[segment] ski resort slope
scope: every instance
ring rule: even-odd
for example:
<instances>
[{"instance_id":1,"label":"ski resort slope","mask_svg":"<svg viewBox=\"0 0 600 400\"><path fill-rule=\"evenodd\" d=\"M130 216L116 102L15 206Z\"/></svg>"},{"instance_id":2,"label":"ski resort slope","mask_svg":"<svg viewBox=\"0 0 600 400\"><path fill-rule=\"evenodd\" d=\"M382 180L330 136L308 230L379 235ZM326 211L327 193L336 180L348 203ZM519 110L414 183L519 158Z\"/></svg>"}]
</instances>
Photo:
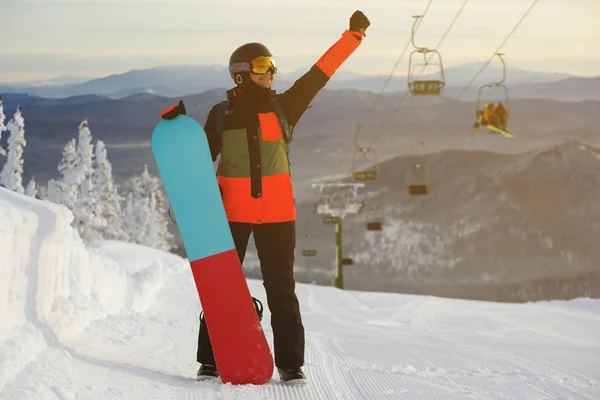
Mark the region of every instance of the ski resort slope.
<instances>
[{"instance_id":1,"label":"ski resort slope","mask_svg":"<svg viewBox=\"0 0 600 400\"><path fill-rule=\"evenodd\" d=\"M497 399L600 399L600 301L589 299L529 304L502 304L407 295L341 291L333 288L299 284L297 288L303 313L307 339L305 371L310 384L302 388L286 387L275 377L265 386L235 386L214 382L195 382L195 355L200 304L187 261L177 256L141 246L117 242L100 242L86 247L70 224L73 215L64 207L0 189L0 400L212 399L228 400L289 399L420 399ZM248 280L252 293L267 304L261 281ZM266 308L263 324L272 347L272 332L269 325L270 316Z\"/></svg>"}]
</instances>

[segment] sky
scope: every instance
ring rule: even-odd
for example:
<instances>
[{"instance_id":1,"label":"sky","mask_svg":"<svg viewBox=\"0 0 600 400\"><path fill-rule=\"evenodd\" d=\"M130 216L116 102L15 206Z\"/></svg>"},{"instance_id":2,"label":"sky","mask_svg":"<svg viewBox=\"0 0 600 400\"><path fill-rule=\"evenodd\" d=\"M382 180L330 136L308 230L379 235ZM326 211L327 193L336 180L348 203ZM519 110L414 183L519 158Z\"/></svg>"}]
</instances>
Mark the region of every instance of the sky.
<instances>
[{"instance_id":1,"label":"sky","mask_svg":"<svg viewBox=\"0 0 600 400\"><path fill-rule=\"evenodd\" d=\"M244 42L257 41L264 43L274 55L282 72L308 68L336 41L348 26L349 18L358 8L371 20L365 41L343 66L342 70L368 74L389 74L410 37L413 15L423 14L429 0L110 0L0 0L0 83L40 80L63 76L101 77L130 70L171 65L227 65L230 53ZM507 65L531 70L587 76L600 75L600 0L540 0L503 48ZM533 0L467 0L466 5L439 49L445 67L488 60L530 6ZM434 49L465 0L433 0L415 36L416 45ZM408 52L400 65L398 74L406 74Z\"/></svg>"}]
</instances>

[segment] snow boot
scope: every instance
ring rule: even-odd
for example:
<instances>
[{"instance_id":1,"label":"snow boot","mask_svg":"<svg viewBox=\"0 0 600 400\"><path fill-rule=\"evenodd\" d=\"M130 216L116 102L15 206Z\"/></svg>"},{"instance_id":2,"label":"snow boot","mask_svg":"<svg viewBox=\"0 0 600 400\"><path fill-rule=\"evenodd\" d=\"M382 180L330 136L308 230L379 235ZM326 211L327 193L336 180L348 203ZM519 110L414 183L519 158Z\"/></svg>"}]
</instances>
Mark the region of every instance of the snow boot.
<instances>
[{"instance_id":1,"label":"snow boot","mask_svg":"<svg viewBox=\"0 0 600 400\"><path fill-rule=\"evenodd\" d=\"M209 364L201 364L201 365L197 373L196 381L202 381L220 377L216 366ZM263 307L262 302L253 296L252 298L258 317L260 321L262 321L263 311ZM208 329L206 323L203 310L200 315L201 327L200 329Z\"/></svg>"},{"instance_id":2,"label":"snow boot","mask_svg":"<svg viewBox=\"0 0 600 400\"><path fill-rule=\"evenodd\" d=\"M201 381L207 380L220 377L217 369L215 366L208 364L202 364L198 370L196 380Z\"/></svg>"},{"instance_id":3,"label":"snow boot","mask_svg":"<svg viewBox=\"0 0 600 400\"><path fill-rule=\"evenodd\" d=\"M279 371L280 378L285 384L297 386L304 386L308 383L305 375L300 367L296 368L292 368L288 369L282 368L278 368L278 373Z\"/></svg>"}]
</instances>

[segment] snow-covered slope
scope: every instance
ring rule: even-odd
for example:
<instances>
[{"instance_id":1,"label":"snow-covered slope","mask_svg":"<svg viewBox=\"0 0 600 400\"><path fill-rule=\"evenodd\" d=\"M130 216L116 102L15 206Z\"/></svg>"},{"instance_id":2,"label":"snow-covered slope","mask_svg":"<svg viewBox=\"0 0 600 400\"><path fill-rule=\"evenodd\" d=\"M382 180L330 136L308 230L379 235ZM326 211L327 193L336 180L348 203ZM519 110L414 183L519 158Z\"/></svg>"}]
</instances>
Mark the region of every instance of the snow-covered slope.
<instances>
[{"instance_id":1,"label":"snow-covered slope","mask_svg":"<svg viewBox=\"0 0 600 400\"><path fill-rule=\"evenodd\" d=\"M199 302L188 265L183 258L144 247L116 242L100 242L86 248L70 225L73 216L66 208L0 189L0 396L0 400L149 399L466 399L600 399L600 301L583 298L567 302L504 304L392 294L340 291L332 288L300 284L298 288L307 335L306 372L311 383L305 388L286 388L274 377L270 385L237 387L216 382L194 382L197 366L195 360ZM260 281L248 280L252 293L266 303L264 291ZM268 309L263 324L272 344Z\"/></svg>"}]
</instances>

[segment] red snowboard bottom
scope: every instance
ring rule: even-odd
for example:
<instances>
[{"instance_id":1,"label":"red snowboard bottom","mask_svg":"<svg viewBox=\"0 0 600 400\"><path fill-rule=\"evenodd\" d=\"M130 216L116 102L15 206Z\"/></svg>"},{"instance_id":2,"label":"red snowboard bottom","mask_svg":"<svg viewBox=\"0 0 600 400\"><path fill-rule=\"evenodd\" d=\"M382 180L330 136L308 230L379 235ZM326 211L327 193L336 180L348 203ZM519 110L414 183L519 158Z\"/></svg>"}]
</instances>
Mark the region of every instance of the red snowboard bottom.
<instances>
[{"instance_id":1,"label":"red snowboard bottom","mask_svg":"<svg viewBox=\"0 0 600 400\"><path fill-rule=\"evenodd\" d=\"M274 366L273 358L259 320L235 248L212 256L190 262L209 332L217 366L221 378L224 383L241 384L265 384L272 378Z\"/></svg>"}]
</instances>

